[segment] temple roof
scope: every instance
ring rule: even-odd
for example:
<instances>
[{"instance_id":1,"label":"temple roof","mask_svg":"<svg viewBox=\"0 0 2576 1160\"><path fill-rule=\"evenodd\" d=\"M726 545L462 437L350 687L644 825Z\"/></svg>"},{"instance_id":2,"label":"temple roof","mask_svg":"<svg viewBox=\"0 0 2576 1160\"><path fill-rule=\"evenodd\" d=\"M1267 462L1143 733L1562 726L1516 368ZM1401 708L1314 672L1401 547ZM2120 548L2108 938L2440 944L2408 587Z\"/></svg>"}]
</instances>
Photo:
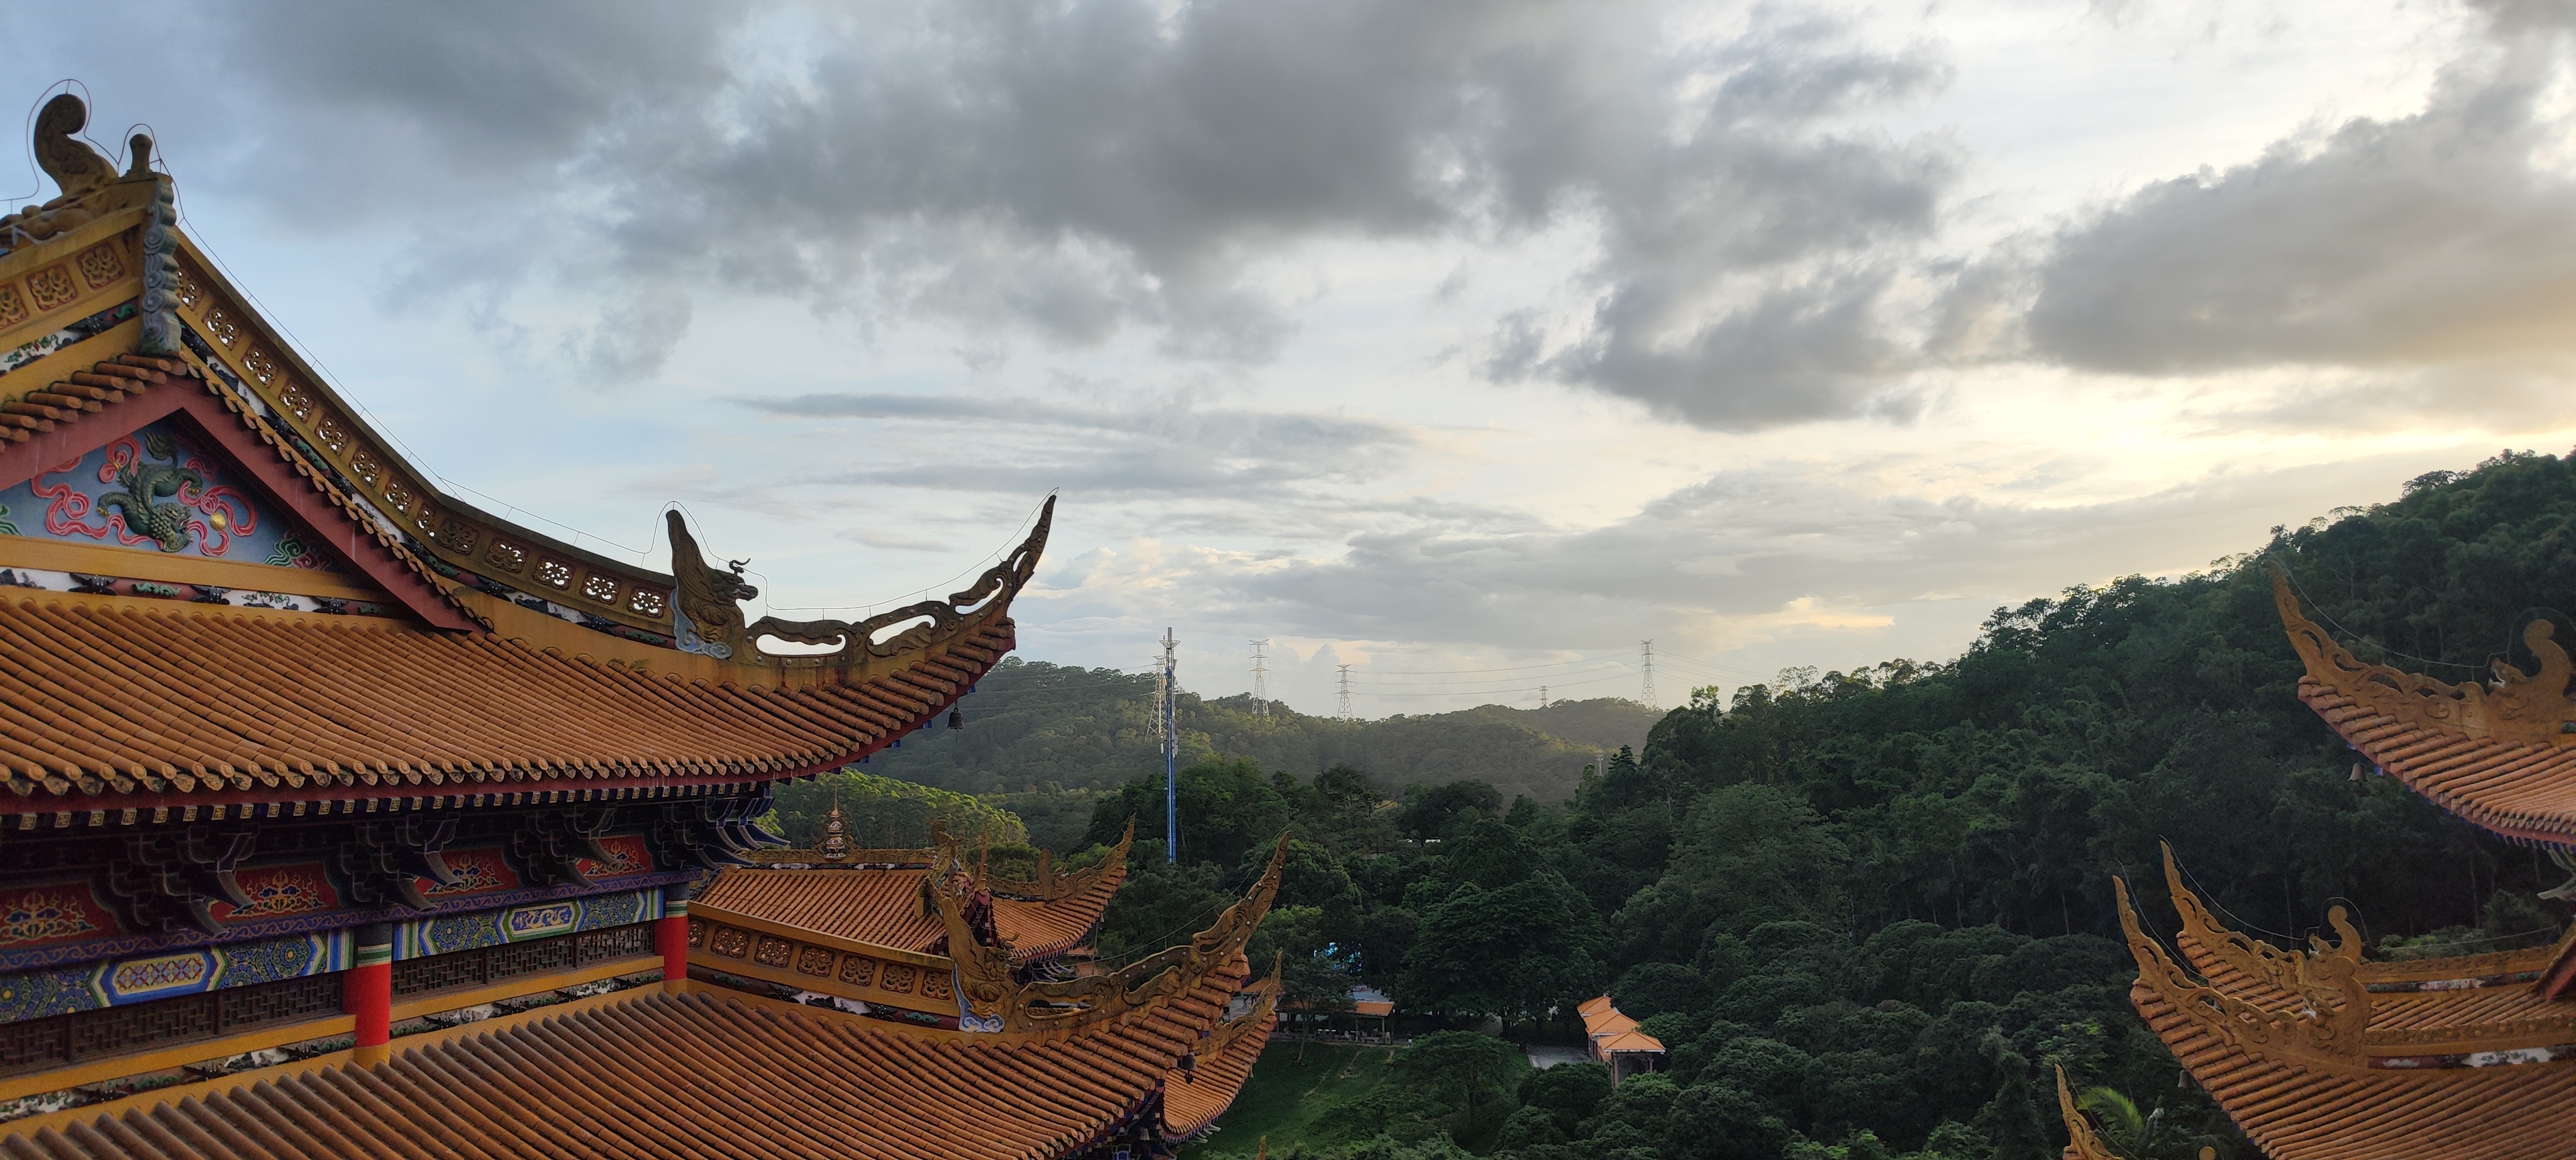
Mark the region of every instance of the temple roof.
<instances>
[{"instance_id":1,"label":"temple roof","mask_svg":"<svg viewBox=\"0 0 2576 1160\"><path fill-rule=\"evenodd\" d=\"M2374 766L2444 808L2483 828L2510 838L2556 845L2576 845L2576 732L2576 704L2568 698L2570 663L2546 619L2534 619L2522 635L2542 667L2530 676L2500 660L2493 665L2495 680L2454 685L2384 665L2364 664L2304 614L2284 572L2274 570L2275 592L2284 627L2309 672L2299 685L2298 696Z\"/></svg>"},{"instance_id":2,"label":"temple roof","mask_svg":"<svg viewBox=\"0 0 2576 1160\"><path fill-rule=\"evenodd\" d=\"M0 244L0 491L42 510L0 510L0 628L12 643L0 676L0 763L22 810L188 807L207 802L440 796L429 789L651 790L763 781L852 762L946 712L1015 641L1008 606L1031 578L1051 525L1052 498L1039 507L1027 538L963 590L849 621L745 620L743 562L713 568L677 510L666 512L671 571L611 559L483 513L443 492L309 367L178 229L171 178L151 168L151 141L137 137L134 165L121 175L76 136L88 112L70 95L50 99L36 121L36 153L62 195L11 216Z\"/></svg>"},{"instance_id":3,"label":"temple roof","mask_svg":"<svg viewBox=\"0 0 2576 1160\"><path fill-rule=\"evenodd\" d=\"M947 939L947 927L924 903L923 881L931 874L927 867L798 870L758 868L724 870L696 896L694 907L723 911L857 942L928 953ZM994 926L1023 962L1062 954L1087 939L1125 875L1123 852L1110 858L1085 886L1053 900L1035 901L998 897L993 900Z\"/></svg>"},{"instance_id":4,"label":"temple roof","mask_svg":"<svg viewBox=\"0 0 2576 1160\"><path fill-rule=\"evenodd\" d=\"M1637 1022L1616 1009L1610 996L1604 995L1580 1004L1578 1011L1586 1027L1586 1037L1596 1054L1627 1053L1662 1053L1666 1050L1660 1040L1641 1031Z\"/></svg>"},{"instance_id":5,"label":"temple roof","mask_svg":"<svg viewBox=\"0 0 2576 1160\"><path fill-rule=\"evenodd\" d=\"M166 600L0 589L0 756L10 790L47 808L129 807L228 791L289 790L306 797L417 794L436 788L592 788L624 782L764 779L835 768L913 729L957 698L1013 645L1009 621L991 624L913 667L857 684L774 689L675 679L642 666L572 657L488 633L439 633L396 619L218 607Z\"/></svg>"},{"instance_id":6,"label":"temple roof","mask_svg":"<svg viewBox=\"0 0 2576 1160\"><path fill-rule=\"evenodd\" d=\"M1029 1158L1067 1156L1145 1117L1167 1141L1203 1128L1239 1089L1274 1017L1267 1000L1232 1024L1222 1024L1227 1002L1246 973L1239 957L1235 969L1138 1017L1054 1041L1000 1045L900 1032L861 1017L711 993L645 997L408 1050L374 1070L340 1067L242 1086L215 1084L112 1114L78 1117L0 1138L0 1151L19 1158L350 1157L594 1158L803 1156Z\"/></svg>"},{"instance_id":7,"label":"temple roof","mask_svg":"<svg viewBox=\"0 0 2576 1160\"><path fill-rule=\"evenodd\" d=\"M2131 999L2146 1023L2235 1122L2275 1160L2560 1156L2576 1147L2576 1120L2565 1113L2576 1092L2576 1002L2548 998L2539 981L2560 948L2369 963L2340 907L2328 916L2340 940L2313 939L2308 951L2283 951L2218 926L2198 898L2183 885L2168 852L2167 877L2180 916L2179 961L2143 930L2123 882L2118 887L2123 924L2141 971Z\"/></svg>"}]
</instances>

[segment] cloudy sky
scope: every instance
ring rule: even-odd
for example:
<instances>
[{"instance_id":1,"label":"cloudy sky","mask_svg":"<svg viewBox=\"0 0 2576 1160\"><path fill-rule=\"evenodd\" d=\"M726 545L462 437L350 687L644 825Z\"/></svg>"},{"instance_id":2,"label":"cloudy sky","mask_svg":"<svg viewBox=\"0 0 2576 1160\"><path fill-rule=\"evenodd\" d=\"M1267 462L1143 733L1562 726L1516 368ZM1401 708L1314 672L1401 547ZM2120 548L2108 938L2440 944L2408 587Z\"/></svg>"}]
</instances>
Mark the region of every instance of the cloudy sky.
<instances>
[{"instance_id":1,"label":"cloudy sky","mask_svg":"<svg viewBox=\"0 0 2576 1160\"><path fill-rule=\"evenodd\" d=\"M147 124L178 181L187 227L321 367L455 493L602 551L664 566L656 513L674 501L791 616L849 615L950 586L1009 543L1049 489L1063 496L1042 585L1019 605L1024 656L1137 669L1167 624L1180 634L1184 684L1215 695L1249 688L1248 639L1272 640L1270 691L1303 711L1332 711L1336 665L1350 664L1361 715L1638 692L1637 642L1655 640L1660 701L1797 667L1953 656L1994 606L2130 573L2178 575L2337 507L2388 500L2417 473L2576 442L2576 35L2565 0L1655 4L1594 0L1095 0L722 4L122 5L113 19L67 4L17 13L0 89L35 107L60 80L86 86L100 143ZM31 161L0 193L46 197Z\"/></svg>"}]
</instances>

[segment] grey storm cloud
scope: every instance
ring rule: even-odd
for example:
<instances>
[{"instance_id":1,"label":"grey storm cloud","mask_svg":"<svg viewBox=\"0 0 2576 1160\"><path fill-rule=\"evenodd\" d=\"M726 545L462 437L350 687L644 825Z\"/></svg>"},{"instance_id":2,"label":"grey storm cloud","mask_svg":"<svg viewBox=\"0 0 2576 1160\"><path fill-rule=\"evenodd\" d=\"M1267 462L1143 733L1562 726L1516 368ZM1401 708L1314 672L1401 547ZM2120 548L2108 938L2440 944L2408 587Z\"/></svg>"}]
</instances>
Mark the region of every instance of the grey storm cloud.
<instances>
[{"instance_id":1,"label":"grey storm cloud","mask_svg":"<svg viewBox=\"0 0 2576 1160\"><path fill-rule=\"evenodd\" d=\"M2576 185L2547 156L2565 146L2568 124L2548 111L2551 84L2564 75L2568 4L2512 3L2494 6L2493 37L2447 67L2425 109L2409 118L2352 120L2320 136L2282 141L2252 163L2154 184L2058 237L2036 270L2026 332L2035 354L2076 367L2149 375L2292 363L2398 368L2517 358L2562 361L2576 356Z\"/></svg>"},{"instance_id":2,"label":"grey storm cloud","mask_svg":"<svg viewBox=\"0 0 2576 1160\"><path fill-rule=\"evenodd\" d=\"M1707 426L1738 428L1858 413L1906 360L1882 333L1877 286L1931 230L1960 166L1947 145L1852 128L1870 112L1938 90L1948 67L1927 48L1874 49L1844 19L1798 3L1760 3L1720 17L1714 34L1677 32L1678 9L1641 0L1203 0L1199 3L966 1L923 5L478 5L467 9L249 4L220 18L170 14L237 50L220 75L196 74L223 112L191 116L229 151L209 165L314 223L392 215L422 230L416 279L490 282L550 275L577 285L640 276L799 296L830 314L927 317L979 332L1005 324L1057 344L1086 345L1142 330L1171 358L1251 363L1275 357L1295 334L1294 309L1262 272L1316 242L1357 239L1502 241L1573 223L1599 234L1597 255L1565 276L1572 293L1599 305L1512 358L1513 318L1497 320L1492 371L1604 389ZM677 332L613 351L620 334L678 315L663 301L592 303L599 324L565 341L597 374L652 374ZM1747 334L1786 318L1794 333L1777 339Z\"/></svg>"}]
</instances>

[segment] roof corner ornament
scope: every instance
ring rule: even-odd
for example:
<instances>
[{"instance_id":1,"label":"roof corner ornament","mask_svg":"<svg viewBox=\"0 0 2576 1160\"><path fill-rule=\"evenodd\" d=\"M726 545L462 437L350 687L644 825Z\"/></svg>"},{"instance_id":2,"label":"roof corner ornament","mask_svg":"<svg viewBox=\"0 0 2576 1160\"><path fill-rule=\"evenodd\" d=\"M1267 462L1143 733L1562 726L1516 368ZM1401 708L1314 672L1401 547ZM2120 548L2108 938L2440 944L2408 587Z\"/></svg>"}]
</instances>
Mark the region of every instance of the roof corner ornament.
<instances>
[{"instance_id":1,"label":"roof corner ornament","mask_svg":"<svg viewBox=\"0 0 2576 1160\"><path fill-rule=\"evenodd\" d=\"M31 142L39 165L58 187L58 196L0 218L0 253L62 234L97 218L99 207L86 201L90 195L121 181L110 161L76 135L88 122L88 108L78 96L65 92L48 100L37 114ZM139 162L144 173L153 177L146 160Z\"/></svg>"},{"instance_id":2,"label":"roof corner ornament","mask_svg":"<svg viewBox=\"0 0 2576 1160\"><path fill-rule=\"evenodd\" d=\"M100 189L118 178L112 163L76 135L87 125L88 111L84 101L69 92L53 96L41 109L35 122L33 144L39 166L59 186L61 199L75 197Z\"/></svg>"},{"instance_id":3,"label":"roof corner ornament","mask_svg":"<svg viewBox=\"0 0 2576 1160\"><path fill-rule=\"evenodd\" d=\"M838 651L817 659L845 663L866 656L885 658L933 644L954 632L969 619L1008 602L1029 582L1050 534L1055 497L1048 496L1030 533L1001 563L983 573L972 585L941 600L922 601L880 613L856 623L839 620L788 621L769 615L747 627L746 639L772 636L799 644L838 646ZM924 621L880 641L873 638L876 631L911 621Z\"/></svg>"},{"instance_id":4,"label":"roof corner ornament","mask_svg":"<svg viewBox=\"0 0 2576 1160\"><path fill-rule=\"evenodd\" d=\"M2084 1112L2070 1090L2063 1066L2055 1067L2058 1102L2062 1120L2069 1134L2070 1142L2064 1154L2071 1160L2119 1160L2118 1154L2112 1151L2095 1132L2091 1118Z\"/></svg>"},{"instance_id":5,"label":"roof corner ornament","mask_svg":"<svg viewBox=\"0 0 2576 1160\"><path fill-rule=\"evenodd\" d=\"M2282 951L2248 952L2243 945L2226 945L2234 932L2194 922L2194 915L2206 917L2198 898L2184 888L2168 859L2168 882L2186 925L2182 937L2235 969L2252 968L2253 977L2272 982L2289 1002L2278 1009L2251 1002L2193 978L2163 946L2143 931L2127 882L2114 877L2115 903L2128 944L2140 968L2139 984L2203 1030L2248 1054L2293 1060L2304 1066L2347 1072L2367 1068L2365 1038L2372 1007L2371 995L2358 977L2360 941L2340 911L2330 916L2344 940L2334 947L2312 937L2312 952Z\"/></svg>"},{"instance_id":6,"label":"roof corner ornament","mask_svg":"<svg viewBox=\"0 0 2576 1160\"><path fill-rule=\"evenodd\" d=\"M674 601L675 635L682 651L704 654L721 660L733 658L746 641L743 613L737 603L758 596L758 589L745 581L739 571L748 561L734 562L732 572L709 567L680 513L673 509L665 514L672 547L672 571L677 582Z\"/></svg>"},{"instance_id":7,"label":"roof corner ornament","mask_svg":"<svg viewBox=\"0 0 2576 1160\"><path fill-rule=\"evenodd\" d=\"M2538 674L2527 674L2501 657L2491 660L2492 681L2453 685L2428 676L2361 661L2305 615L2285 569L2275 561L2271 568L2277 606L2286 632L2311 677L2319 685L2368 709L2412 726L2479 739L2521 744L2576 745L2576 705L2569 702L2569 682L2576 672L2565 649L2553 640L2554 627L2547 619L2537 618L2523 628L2522 640L2541 664Z\"/></svg>"}]
</instances>

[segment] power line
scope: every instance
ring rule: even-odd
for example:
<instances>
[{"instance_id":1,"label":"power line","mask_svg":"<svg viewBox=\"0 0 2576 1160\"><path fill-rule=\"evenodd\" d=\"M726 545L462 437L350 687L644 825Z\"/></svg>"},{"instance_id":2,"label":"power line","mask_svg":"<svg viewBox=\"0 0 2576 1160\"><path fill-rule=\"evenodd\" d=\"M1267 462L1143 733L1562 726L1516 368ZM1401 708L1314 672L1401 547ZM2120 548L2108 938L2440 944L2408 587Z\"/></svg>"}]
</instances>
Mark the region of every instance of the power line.
<instances>
[{"instance_id":1,"label":"power line","mask_svg":"<svg viewBox=\"0 0 2576 1160\"><path fill-rule=\"evenodd\" d=\"M1609 656L1602 656L1523 666L1449 670L1399 671L1381 671L1374 675L1435 676L1474 673L1501 672L1521 672L1539 669L1603 663L1621 663Z\"/></svg>"},{"instance_id":2,"label":"power line","mask_svg":"<svg viewBox=\"0 0 2576 1160\"><path fill-rule=\"evenodd\" d=\"M1338 717L1345 721L1350 721L1354 717L1351 697L1350 664L1340 664L1339 668Z\"/></svg>"}]
</instances>

